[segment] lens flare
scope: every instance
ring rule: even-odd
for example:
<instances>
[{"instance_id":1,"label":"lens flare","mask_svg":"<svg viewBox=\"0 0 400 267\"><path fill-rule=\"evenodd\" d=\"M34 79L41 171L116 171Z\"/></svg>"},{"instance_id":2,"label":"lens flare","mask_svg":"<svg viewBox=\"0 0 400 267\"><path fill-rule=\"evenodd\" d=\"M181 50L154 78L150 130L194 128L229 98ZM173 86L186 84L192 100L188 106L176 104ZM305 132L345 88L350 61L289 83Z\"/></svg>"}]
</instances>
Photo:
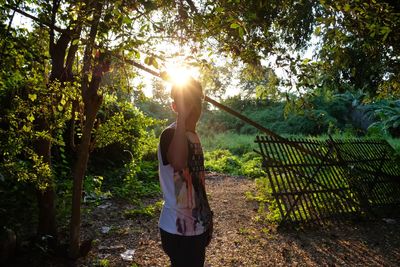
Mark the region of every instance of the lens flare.
<instances>
[{"instance_id":1,"label":"lens flare","mask_svg":"<svg viewBox=\"0 0 400 267\"><path fill-rule=\"evenodd\" d=\"M187 83L191 77L196 79L197 77L198 79L199 74L198 70L194 68L190 68L180 65L169 65L166 70L168 77L168 79L171 83L176 84L181 86Z\"/></svg>"}]
</instances>

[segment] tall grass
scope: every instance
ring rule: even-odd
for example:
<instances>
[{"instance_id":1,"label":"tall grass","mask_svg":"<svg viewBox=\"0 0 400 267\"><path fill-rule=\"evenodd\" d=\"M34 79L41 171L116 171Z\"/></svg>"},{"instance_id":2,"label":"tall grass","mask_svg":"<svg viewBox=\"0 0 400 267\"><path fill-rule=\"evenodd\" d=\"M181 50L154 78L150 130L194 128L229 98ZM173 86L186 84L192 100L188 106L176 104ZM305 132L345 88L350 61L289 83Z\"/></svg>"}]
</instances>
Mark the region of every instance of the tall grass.
<instances>
[{"instance_id":1,"label":"tall grass","mask_svg":"<svg viewBox=\"0 0 400 267\"><path fill-rule=\"evenodd\" d=\"M258 146L254 143L255 135L247 135L234 133L230 132L220 133L212 135L204 136L201 137L202 141L203 149L210 152L216 150L229 150L231 153L239 156L249 152L254 151L252 150Z\"/></svg>"},{"instance_id":2,"label":"tall grass","mask_svg":"<svg viewBox=\"0 0 400 267\"><path fill-rule=\"evenodd\" d=\"M220 149L225 150L229 150L231 153L239 156L252 151L258 148L258 145L254 142L256 135L250 134L240 134L232 132L226 132L224 133L220 133L207 135L201 137L204 150L209 152ZM365 138L385 139L399 154L400 152L400 139L384 136L373 136ZM332 137L334 139L346 139L361 138L348 133L343 133L341 134L333 134ZM288 138L308 138L311 136L297 135L282 135L283 137ZM319 140L325 140L329 139L329 135L322 135L318 136L314 136L310 137Z\"/></svg>"},{"instance_id":3,"label":"tall grass","mask_svg":"<svg viewBox=\"0 0 400 267\"><path fill-rule=\"evenodd\" d=\"M219 172L236 175L248 175L252 177L259 177L263 175L261 168L261 156L253 152L254 149L258 151L258 146L254 141L256 135L244 134L239 134L231 132L227 132L225 133L211 134L202 137L202 142L205 153L205 161L206 169ZM400 139L398 139L387 137L370 137L372 138L381 139L386 139L392 147L396 150L398 155L400 155ZM352 139L357 137L348 133L334 134L331 138L338 139ZM307 136L299 135L284 135L285 138L308 138ZM329 139L329 135L321 135L311 137L320 140L325 140ZM259 167L260 171L255 170Z\"/></svg>"}]
</instances>

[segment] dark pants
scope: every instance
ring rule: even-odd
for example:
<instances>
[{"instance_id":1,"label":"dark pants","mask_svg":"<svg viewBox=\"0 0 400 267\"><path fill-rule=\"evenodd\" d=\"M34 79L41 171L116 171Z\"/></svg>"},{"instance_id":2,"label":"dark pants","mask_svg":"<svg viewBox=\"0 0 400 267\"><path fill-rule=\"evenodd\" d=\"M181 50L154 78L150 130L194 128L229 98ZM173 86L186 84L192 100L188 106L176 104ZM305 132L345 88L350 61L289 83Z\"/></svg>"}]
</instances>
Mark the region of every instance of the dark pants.
<instances>
[{"instance_id":1,"label":"dark pants","mask_svg":"<svg viewBox=\"0 0 400 267\"><path fill-rule=\"evenodd\" d=\"M172 234L160 229L161 239L163 249L170 259L172 267L203 267L205 259L205 250L207 243L208 236L208 232L195 236L184 236Z\"/></svg>"}]
</instances>

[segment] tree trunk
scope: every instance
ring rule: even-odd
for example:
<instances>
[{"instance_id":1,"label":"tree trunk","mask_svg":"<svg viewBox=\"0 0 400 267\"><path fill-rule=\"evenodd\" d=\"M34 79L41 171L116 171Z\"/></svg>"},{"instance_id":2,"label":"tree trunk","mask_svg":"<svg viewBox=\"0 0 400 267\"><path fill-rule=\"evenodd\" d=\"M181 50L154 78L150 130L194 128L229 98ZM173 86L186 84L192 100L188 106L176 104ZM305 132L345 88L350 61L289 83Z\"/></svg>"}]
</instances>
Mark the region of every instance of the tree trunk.
<instances>
[{"instance_id":1,"label":"tree trunk","mask_svg":"<svg viewBox=\"0 0 400 267\"><path fill-rule=\"evenodd\" d=\"M49 187L49 188L43 191L37 190L37 195L39 210L39 220L37 232L38 236L49 235L54 237L54 241L57 241L57 229L55 217L56 217L55 208L55 192L53 187Z\"/></svg>"},{"instance_id":2,"label":"tree trunk","mask_svg":"<svg viewBox=\"0 0 400 267\"><path fill-rule=\"evenodd\" d=\"M96 114L90 118L87 117L83 131L82 139L77 152L77 160L74 166L73 173L72 212L71 216L70 227L70 246L69 253L71 258L76 258L79 256L80 234L81 212L81 204L82 188L83 180L86 170L89 157L89 149L90 145L91 133L94 123Z\"/></svg>"},{"instance_id":3,"label":"tree trunk","mask_svg":"<svg viewBox=\"0 0 400 267\"><path fill-rule=\"evenodd\" d=\"M72 82L74 79L72 72L72 67L78 47L78 43L72 45L71 41L74 40L79 39L82 29L82 17L84 12L80 12L77 22L72 30L64 31L56 41L55 39L54 28L50 28L50 36L49 51L52 61L50 80L50 84L55 81L63 82ZM38 231L38 235L50 235L54 237L54 241L57 241L56 213L55 202L56 192L55 194L54 184L50 183L47 189L43 191L38 190L37 194L39 214ZM51 141L42 139L38 141L36 147L36 152L38 155L43 157L43 161L51 166ZM60 0L53 0L51 21L51 25L55 26L56 19L56 15L60 6L61 2ZM44 117L40 120L39 118L38 129L42 131L50 131L50 128ZM52 103L53 105L57 105L59 103Z\"/></svg>"},{"instance_id":4,"label":"tree trunk","mask_svg":"<svg viewBox=\"0 0 400 267\"><path fill-rule=\"evenodd\" d=\"M89 157L91 141L91 136L96 116L102 102L102 97L98 95L98 90L103 74L103 63L98 57L98 61L92 72L92 78L89 84L89 71L91 66L93 49L103 6L102 0L94 2L93 19L91 23L91 27L87 44L84 52L83 65L83 76L81 88L81 92L84 104L84 111L86 120L82 132L81 142L78 147L76 161L73 171L73 185L72 206L72 210L70 226L70 234L69 255L71 258L75 258L79 257L80 241L81 207L82 184L87 167Z\"/></svg>"},{"instance_id":5,"label":"tree trunk","mask_svg":"<svg viewBox=\"0 0 400 267\"><path fill-rule=\"evenodd\" d=\"M73 184L72 207L72 213L70 225L70 241L69 254L71 258L77 258L79 256L81 213L81 205L82 185L86 170L89 157L91 141L91 135L96 117L98 111L102 102L102 97L96 94L99 87L102 76L101 66L100 64L95 68L88 92L89 94L83 99L86 99L85 104L85 113L86 121L83 130L81 142L78 147L77 156L77 160L74 166L73 173Z\"/></svg>"}]
</instances>

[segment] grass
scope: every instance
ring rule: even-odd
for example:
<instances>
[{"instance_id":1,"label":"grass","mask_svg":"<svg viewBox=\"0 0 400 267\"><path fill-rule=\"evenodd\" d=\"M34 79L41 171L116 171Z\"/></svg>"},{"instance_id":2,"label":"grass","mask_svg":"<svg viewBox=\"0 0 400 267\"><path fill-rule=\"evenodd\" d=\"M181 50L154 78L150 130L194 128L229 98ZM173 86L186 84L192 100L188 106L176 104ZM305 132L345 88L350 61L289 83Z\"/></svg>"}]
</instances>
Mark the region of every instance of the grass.
<instances>
[{"instance_id":1,"label":"grass","mask_svg":"<svg viewBox=\"0 0 400 267\"><path fill-rule=\"evenodd\" d=\"M258 146L254 141L256 135L245 134L241 134L230 132L225 133L211 134L206 136L202 136L202 142L205 153L205 166L207 170L234 175L240 175L255 178L263 177L264 173L261 166L262 160L260 155L256 154L253 150L258 150ZM400 139L391 138L389 137L372 136L366 138L378 139L383 138L387 140L392 147L396 150L398 155L400 155ZM350 133L332 134L333 139L348 139L361 138L355 136ZM309 138L310 136L298 135L284 135L285 138ZM329 135L311 136L311 138L321 140L325 140L329 139Z\"/></svg>"},{"instance_id":2,"label":"grass","mask_svg":"<svg viewBox=\"0 0 400 267\"><path fill-rule=\"evenodd\" d=\"M240 134L232 132L223 133L211 134L207 136L201 136L204 151L212 152L211 151L220 149L223 150L229 150L233 154L239 156L252 151L258 148L258 145L254 141L257 134ZM379 139L383 139L387 140L392 147L400 154L400 139L396 138L380 136L372 136L366 138ZM297 135L282 135L282 137L287 138L314 138L318 140L325 140L330 139L328 135L313 136ZM332 137L334 139L346 139L361 138L348 133L343 133L341 134L333 134Z\"/></svg>"},{"instance_id":3,"label":"grass","mask_svg":"<svg viewBox=\"0 0 400 267\"><path fill-rule=\"evenodd\" d=\"M234 175L240 175L255 179L257 192L247 192L246 197L259 202L259 208L258 212L260 220L266 220L270 222L279 222L281 218L279 213L278 204L271 194L272 189L261 166L262 161L261 156L251 151L259 147L254 143L255 135L247 135L228 132L207 136L202 141L205 152L205 166L207 170ZM369 136L365 139L385 139L397 151L397 155L400 155L400 139L377 136ZM337 140L362 139L349 133L333 134L332 138ZM299 139L309 138L308 136L298 135L285 135L284 138L292 138ZM322 136L311 137L319 140L325 140L329 139L329 135L320 135ZM319 203L323 208L325 203Z\"/></svg>"},{"instance_id":4,"label":"grass","mask_svg":"<svg viewBox=\"0 0 400 267\"><path fill-rule=\"evenodd\" d=\"M201 137L204 151L223 150L228 150L232 153L236 155L241 155L251 151L258 146L254 143L255 135L246 135L229 132L226 133L220 133Z\"/></svg>"}]
</instances>

